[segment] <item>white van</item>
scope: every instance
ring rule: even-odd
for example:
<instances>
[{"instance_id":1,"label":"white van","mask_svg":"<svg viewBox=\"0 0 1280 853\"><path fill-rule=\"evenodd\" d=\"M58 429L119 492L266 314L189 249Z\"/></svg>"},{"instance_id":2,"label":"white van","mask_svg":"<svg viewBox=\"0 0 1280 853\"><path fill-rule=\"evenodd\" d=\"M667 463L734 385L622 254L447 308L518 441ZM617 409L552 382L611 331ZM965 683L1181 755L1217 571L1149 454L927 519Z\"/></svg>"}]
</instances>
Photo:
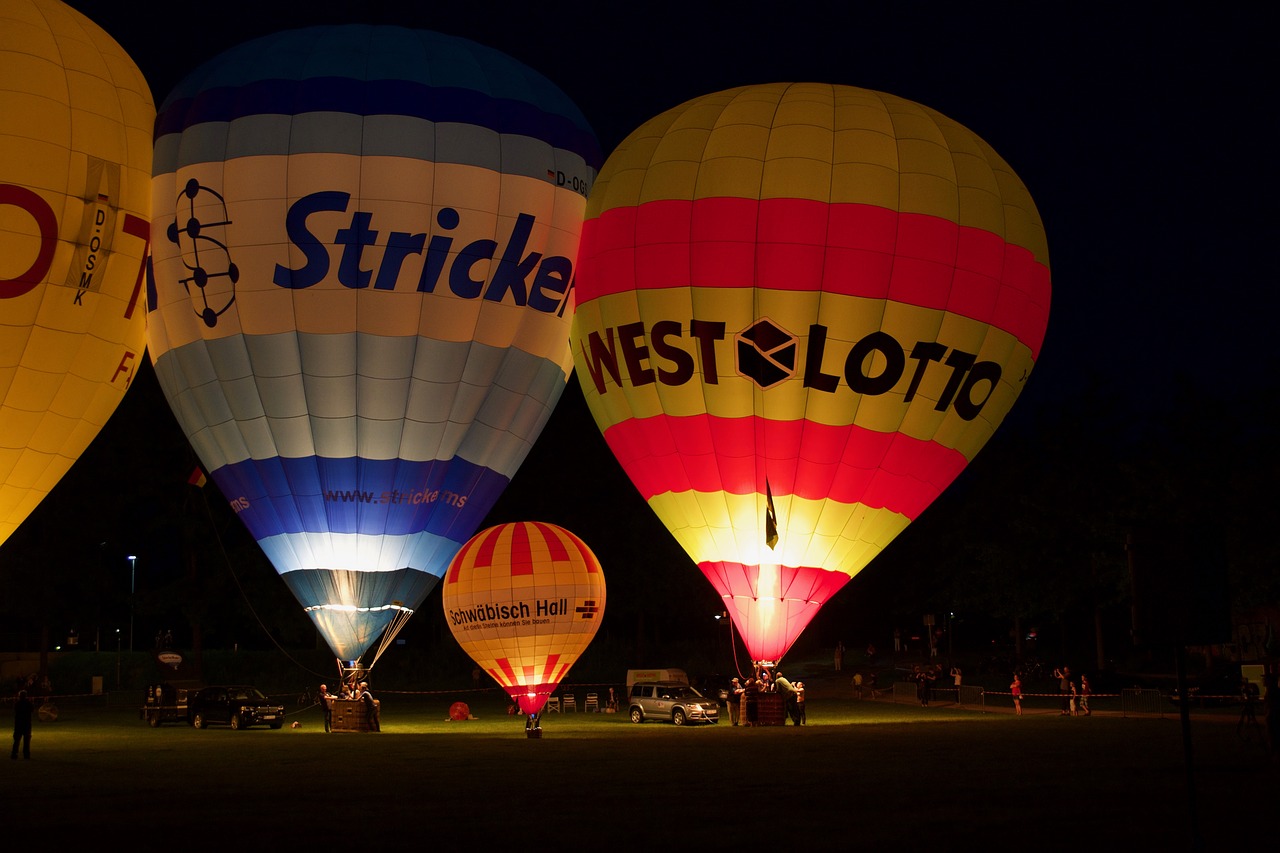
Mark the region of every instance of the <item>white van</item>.
<instances>
[{"instance_id":1,"label":"white van","mask_svg":"<svg viewBox=\"0 0 1280 853\"><path fill-rule=\"evenodd\" d=\"M690 684L687 674L683 669L670 668L662 669L632 669L627 671L626 684L626 694L630 694L632 686L637 682L658 682Z\"/></svg>"}]
</instances>

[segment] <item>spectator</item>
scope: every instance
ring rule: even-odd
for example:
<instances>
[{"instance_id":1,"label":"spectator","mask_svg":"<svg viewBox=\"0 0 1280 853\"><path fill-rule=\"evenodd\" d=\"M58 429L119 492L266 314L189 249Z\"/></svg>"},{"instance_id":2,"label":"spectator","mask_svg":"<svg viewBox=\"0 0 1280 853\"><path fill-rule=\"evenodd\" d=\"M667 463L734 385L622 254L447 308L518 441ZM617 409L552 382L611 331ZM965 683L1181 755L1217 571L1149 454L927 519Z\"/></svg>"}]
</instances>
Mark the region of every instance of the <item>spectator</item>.
<instances>
[{"instance_id":1,"label":"spectator","mask_svg":"<svg viewBox=\"0 0 1280 853\"><path fill-rule=\"evenodd\" d=\"M18 692L15 703L14 710L13 744L10 758L17 760L20 742L21 742L23 758L29 760L32 734L32 717L34 708L33 704L27 697L27 693L25 689Z\"/></svg>"},{"instance_id":2,"label":"spectator","mask_svg":"<svg viewBox=\"0 0 1280 853\"><path fill-rule=\"evenodd\" d=\"M1071 712L1069 707L1071 686L1070 673L1069 667L1064 666L1059 669L1055 669L1053 674L1055 678L1059 679L1060 709L1060 715L1067 715Z\"/></svg>"}]
</instances>

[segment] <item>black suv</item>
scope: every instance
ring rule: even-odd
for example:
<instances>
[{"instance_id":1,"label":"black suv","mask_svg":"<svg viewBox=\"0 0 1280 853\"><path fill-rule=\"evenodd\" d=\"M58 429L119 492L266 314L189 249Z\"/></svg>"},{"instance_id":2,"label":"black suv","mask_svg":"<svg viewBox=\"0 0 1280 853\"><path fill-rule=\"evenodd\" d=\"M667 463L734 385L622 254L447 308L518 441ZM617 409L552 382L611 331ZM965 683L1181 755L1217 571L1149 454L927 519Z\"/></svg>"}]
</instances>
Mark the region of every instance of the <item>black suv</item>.
<instances>
[{"instance_id":1,"label":"black suv","mask_svg":"<svg viewBox=\"0 0 1280 853\"><path fill-rule=\"evenodd\" d=\"M251 686L234 685L230 686L209 686L190 694L188 698L188 720L194 728L201 729L212 723L227 723L234 729L242 729L258 724L267 724L273 729L281 728L284 721L284 706L274 703L258 689Z\"/></svg>"}]
</instances>

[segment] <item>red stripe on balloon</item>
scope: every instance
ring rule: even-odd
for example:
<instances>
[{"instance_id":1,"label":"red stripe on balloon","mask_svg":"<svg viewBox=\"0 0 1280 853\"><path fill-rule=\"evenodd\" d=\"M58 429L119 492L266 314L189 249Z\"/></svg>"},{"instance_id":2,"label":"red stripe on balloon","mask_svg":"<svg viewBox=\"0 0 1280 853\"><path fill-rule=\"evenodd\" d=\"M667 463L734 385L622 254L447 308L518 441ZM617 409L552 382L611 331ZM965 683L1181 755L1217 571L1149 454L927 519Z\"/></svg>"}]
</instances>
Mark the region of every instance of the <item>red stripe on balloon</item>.
<instances>
[{"instance_id":1,"label":"red stripe on balloon","mask_svg":"<svg viewBox=\"0 0 1280 853\"><path fill-rule=\"evenodd\" d=\"M551 526L541 522L531 522L532 526L539 531L545 544L548 549L550 557L553 562L566 562L570 560L570 555L566 544Z\"/></svg>"},{"instance_id":2,"label":"red stripe on balloon","mask_svg":"<svg viewBox=\"0 0 1280 853\"><path fill-rule=\"evenodd\" d=\"M512 534L510 544L509 563L511 576L534 574L534 562L529 537L528 526L520 523L510 525Z\"/></svg>"},{"instance_id":3,"label":"red stripe on balloon","mask_svg":"<svg viewBox=\"0 0 1280 853\"><path fill-rule=\"evenodd\" d=\"M445 580L446 585L456 583L459 578L462 568L466 565L476 565L471 559L471 553L481 546L482 542L493 539L492 535L479 534L467 542L463 546L453 559ZM492 551L490 547L490 558Z\"/></svg>"},{"instance_id":4,"label":"red stripe on balloon","mask_svg":"<svg viewBox=\"0 0 1280 853\"><path fill-rule=\"evenodd\" d=\"M962 454L931 441L915 439L899 433L881 433L854 426L827 426L804 420L780 421L757 417L727 418L703 415L681 417L662 415L625 420L605 430L606 441L645 499L667 492L726 492L739 495L765 494L766 477L775 499L785 495L889 509L913 521L959 474L968 462Z\"/></svg>"},{"instance_id":5,"label":"red stripe on balloon","mask_svg":"<svg viewBox=\"0 0 1280 853\"><path fill-rule=\"evenodd\" d=\"M577 281L580 304L604 296L639 289L689 287L758 287L778 290L819 291L892 301L955 313L1004 330L1026 345L1037 359L1047 325L1050 288L1049 270L1025 248L1006 243L1000 236L934 216L905 213L865 204L833 204L801 199L710 198L695 200L665 200L611 209L584 224Z\"/></svg>"}]
</instances>

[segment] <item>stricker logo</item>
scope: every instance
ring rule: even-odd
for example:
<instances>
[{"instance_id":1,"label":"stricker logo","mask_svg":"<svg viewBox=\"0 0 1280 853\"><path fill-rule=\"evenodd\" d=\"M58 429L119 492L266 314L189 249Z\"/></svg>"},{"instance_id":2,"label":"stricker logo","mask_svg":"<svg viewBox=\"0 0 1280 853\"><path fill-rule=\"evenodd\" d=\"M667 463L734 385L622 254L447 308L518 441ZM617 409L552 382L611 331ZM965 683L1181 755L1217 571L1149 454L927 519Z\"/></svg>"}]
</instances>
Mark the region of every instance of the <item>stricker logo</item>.
<instances>
[{"instance_id":1,"label":"stricker logo","mask_svg":"<svg viewBox=\"0 0 1280 853\"><path fill-rule=\"evenodd\" d=\"M194 300L198 297L203 306L194 309L207 327L213 328L217 323L218 317L228 310L235 301L239 270L231 258L223 229L231 224L223 195L191 178L175 200L175 220L166 231L167 238L181 249L182 262L190 274L178 280ZM202 220L201 213L207 217L211 212L213 217Z\"/></svg>"},{"instance_id":2,"label":"stricker logo","mask_svg":"<svg viewBox=\"0 0 1280 853\"><path fill-rule=\"evenodd\" d=\"M735 339L735 350L738 373L752 380L763 389L768 389L795 375L798 338L776 325L767 318L763 318L737 335Z\"/></svg>"}]
</instances>

